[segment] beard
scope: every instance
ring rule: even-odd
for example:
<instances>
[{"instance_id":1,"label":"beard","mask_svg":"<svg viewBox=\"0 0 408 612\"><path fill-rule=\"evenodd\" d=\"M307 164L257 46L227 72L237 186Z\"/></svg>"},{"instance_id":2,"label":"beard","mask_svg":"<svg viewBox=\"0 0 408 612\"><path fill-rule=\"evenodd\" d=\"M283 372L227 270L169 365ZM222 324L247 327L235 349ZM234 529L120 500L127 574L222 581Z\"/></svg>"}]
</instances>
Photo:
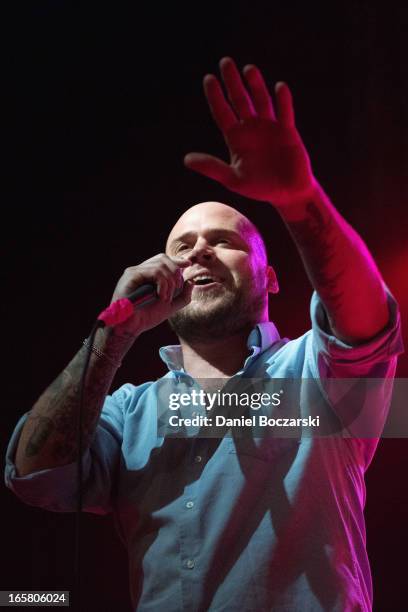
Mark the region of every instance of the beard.
<instances>
[{"instance_id":1,"label":"beard","mask_svg":"<svg viewBox=\"0 0 408 612\"><path fill-rule=\"evenodd\" d=\"M260 315L263 311L267 297L265 286L261 287L259 282L253 281L250 285L231 288L223 286L200 292L199 288L194 290L197 294L188 305L178 311L168 319L170 326L177 336L188 342L212 342L214 338L219 339L227 338L245 329L249 331L259 320Z\"/></svg>"}]
</instances>

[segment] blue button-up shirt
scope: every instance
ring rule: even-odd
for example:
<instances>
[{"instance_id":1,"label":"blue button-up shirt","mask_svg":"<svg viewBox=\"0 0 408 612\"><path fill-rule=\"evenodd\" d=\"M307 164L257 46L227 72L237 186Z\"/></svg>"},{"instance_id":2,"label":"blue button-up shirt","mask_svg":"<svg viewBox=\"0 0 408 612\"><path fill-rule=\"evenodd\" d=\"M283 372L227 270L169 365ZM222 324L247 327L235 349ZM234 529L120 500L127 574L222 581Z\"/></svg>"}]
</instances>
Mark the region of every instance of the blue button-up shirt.
<instances>
[{"instance_id":1,"label":"blue button-up shirt","mask_svg":"<svg viewBox=\"0 0 408 612\"><path fill-rule=\"evenodd\" d=\"M177 438L158 435L157 400L164 380L180 391L196 384L184 370L180 346L170 346L159 350L170 371L161 380L136 386L128 383L106 398L93 443L83 457L86 511L98 513L114 512L116 525L129 553L131 595L134 609L144 612L163 609L167 612L196 611L295 611L300 610L340 612L372 609L372 584L366 549L363 511L365 499L364 473L373 456L378 440L332 436L276 439L203 438L192 435ZM312 330L294 340L281 339L273 323L258 323L248 338L249 355L236 377L314 379L328 413L341 404L332 401L330 380L334 378L374 377L388 379L394 375L397 355L402 349L397 305L389 293L390 322L386 330L368 342L352 347L337 339L331 331L321 302L314 292L311 304ZM76 475L75 463L18 477L14 464L15 451L26 414L17 424L7 451L6 483L24 502L55 511L75 511ZM377 437L381 434L390 397L377 388L371 396L362 398L363 410L369 410Z\"/></svg>"}]
</instances>

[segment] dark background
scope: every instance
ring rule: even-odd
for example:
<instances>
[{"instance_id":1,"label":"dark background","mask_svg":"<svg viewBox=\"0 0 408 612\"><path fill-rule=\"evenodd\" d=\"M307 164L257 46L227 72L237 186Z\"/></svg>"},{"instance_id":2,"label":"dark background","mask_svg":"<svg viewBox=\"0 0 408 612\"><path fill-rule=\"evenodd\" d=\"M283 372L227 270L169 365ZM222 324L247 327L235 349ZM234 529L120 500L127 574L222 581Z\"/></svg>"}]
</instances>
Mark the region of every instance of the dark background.
<instances>
[{"instance_id":1,"label":"dark background","mask_svg":"<svg viewBox=\"0 0 408 612\"><path fill-rule=\"evenodd\" d=\"M308 330L311 289L295 249L276 212L267 204L245 200L183 167L182 158L188 151L204 151L226 157L223 140L211 120L202 91L202 76L216 70L220 57L231 54L240 66L256 62L271 88L277 80L287 80L293 92L299 129L310 154L315 174L341 212L363 236L374 255L389 286L399 300L405 323L408 309L407 166L408 7L377 2L286 3L268 2L168 3L103 5L52 0L22 5L3 20L3 151L3 267L6 307L3 323L4 397L1 442L4 449L16 421L75 354L99 310L107 304L121 271L162 251L166 234L179 215L190 205L210 198L233 204L255 221L264 233L271 261L280 277L281 293L272 299L271 316L283 336L295 337ZM406 440L383 440L367 475L367 530L375 593L375 610L405 610L407 519L406 469L408 453ZM74 516L50 513L24 505L2 487L2 568L0 589L68 589L72 583ZM84 516L83 577L87 610L128 610L127 558L109 517ZM122 366L113 385L151 380L165 373L156 348L175 340L165 324L142 337ZM408 376L408 360L401 356L397 375Z\"/></svg>"}]
</instances>

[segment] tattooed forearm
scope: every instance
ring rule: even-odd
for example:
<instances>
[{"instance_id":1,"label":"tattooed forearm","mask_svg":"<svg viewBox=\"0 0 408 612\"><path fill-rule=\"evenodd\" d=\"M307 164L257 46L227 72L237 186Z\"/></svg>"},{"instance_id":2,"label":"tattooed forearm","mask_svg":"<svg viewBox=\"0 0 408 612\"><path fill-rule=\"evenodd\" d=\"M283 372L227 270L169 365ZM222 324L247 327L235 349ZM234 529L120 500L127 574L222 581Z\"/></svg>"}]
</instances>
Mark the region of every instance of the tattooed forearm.
<instances>
[{"instance_id":1,"label":"tattooed forearm","mask_svg":"<svg viewBox=\"0 0 408 612\"><path fill-rule=\"evenodd\" d=\"M306 204L306 214L305 219L288 223L288 227L302 256L307 272L312 283L330 312L334 313L341 308L344 301L344 288L341 282L341 277L345 271L344 265L346 260L341 256L343 235L339 233L335 220L328 212L323 210L313 201Z\"/></svg>"},{"instance_id":2,"label":"tattooed forearm","mask_svg":"<svg viewBox=\"0 0 408 612\"><path fill-rule=\"evenodd\" d=\"M290 232L298 249L311 283L324 304L332 329L341 340L356 342L371 337L380 331L387 324L388 312L381 276L369 251L361 238L332 205L321 188L316 190L315 197L307 202L287 210L281 209L280 213Z\"/></svg>"},{"instance_id":3,"label":"tattooed forearm","mask_svg":"<svg viewBox=\"0 0 408 612\"><path fill-rule=\"evenodd\" d=\"M32 420L37 420L38 423L28 441L25 449L25 453L27 457L35 456L44 445L52 431L55 429L55 425L51 419L46 417L39 416L37 417L33 417Z\"/></svg>"},{"instance_id":4,"label":"tattooed forearm","mask_svg":"<svg viewBox=\"0 0 408 612\"><path fill-rule=\"evenodd\" d=\"M80 382L86 354L86 350L84 346L65 369L45 391L30 411L22 432L16 454L16 466L19 473L23 475L35 470L53 467L69 463L77 459L77 426L79 403ZM132 344L131 340L119 339L98 331L100 347L109 355L109 360L92 354L90 362L84 396L84 412L82 416L82 431L83 449L90 445L95 431L105 397L109 390L116 369L113 363L118 363Z\"/></svg>"}]
</instances>

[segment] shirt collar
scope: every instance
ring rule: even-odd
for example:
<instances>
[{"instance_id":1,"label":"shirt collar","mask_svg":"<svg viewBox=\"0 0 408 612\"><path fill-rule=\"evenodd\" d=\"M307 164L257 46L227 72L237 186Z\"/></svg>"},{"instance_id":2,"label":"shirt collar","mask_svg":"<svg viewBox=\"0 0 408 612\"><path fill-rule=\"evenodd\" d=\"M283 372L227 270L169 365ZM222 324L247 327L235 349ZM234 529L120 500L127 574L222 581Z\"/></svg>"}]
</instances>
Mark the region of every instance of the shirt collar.
<instances>
[{"instance_id":1,"label":"shirt collar","mask_svg":"<svg viewBox=\"0 0 408 612\"><path fill-rule=\"evenodd\" d=\"M247 342L247 346L251 353L247 358L243 366L244 370L254 358L265 351L274 343L281 339L276 326L271 322L262 322L257 324L249 334ZM180 371L184 372L181 345L169 345L159 348L159 355L170 371Z\"/></svg>"}]
</instances>

